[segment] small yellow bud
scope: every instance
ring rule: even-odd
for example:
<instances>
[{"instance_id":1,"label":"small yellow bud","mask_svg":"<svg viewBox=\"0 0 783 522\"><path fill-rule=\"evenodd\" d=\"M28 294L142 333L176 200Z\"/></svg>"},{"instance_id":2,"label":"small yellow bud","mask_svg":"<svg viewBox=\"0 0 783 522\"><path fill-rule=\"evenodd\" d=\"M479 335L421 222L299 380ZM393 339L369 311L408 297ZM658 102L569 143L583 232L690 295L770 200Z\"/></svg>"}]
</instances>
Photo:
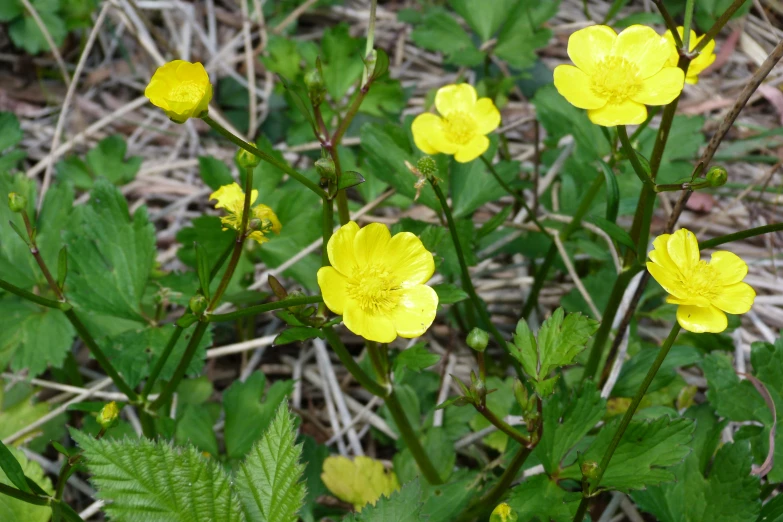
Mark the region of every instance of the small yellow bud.
<instances>
[{"instance_id":1,"label":"small yellow bud","mask_svg":"<svg viewBox=\"0 0 783 522\"><path fill-rule=\"evenodd\" d=\"M242 148L240 148L236 155L236 161L240 168L254 168L260 164L261 159L254 154Z\"/></svg>"},{"instance_id":2,"label":"small yellow bud","mask_svg":"<svg viewBox=\"0 0 783 522\"><path fill-rule=\"evenodd\" d=\"M472 349L478 352L484 352L486 349L489 341L489 337L487 332L479 328L474 327L469 333L466 340L467 345Z\"/></svg>"},{"instance_id":3,"label":"small yellow bud","mask_svg":"<svg viewBox=\"0 0 783 522\"><path fill-rule=\"evenodd\" d=\"M207 72L201 63L192 63L181 60L175 60L165 64L157 69L145 90L145 95L152 104L162 109L172 121L180 124L193 117L198 117L207 112L209 103L212 98L213 90Z\"/></svg>"},{"instance_id":4,"label":"small yellow bud","mask_svg":"<svg viewBox=\"0 0 783 522\"><path fill-rule=\"evenodd\" d=\"M203 295L198 294L192 297L189 302L189 306L192 311L195 315L200 316L206 309L208 304L207 301Z\"/></svg>"},{"instance_id":5,"label":"small yellow bud","mask_svg":"<svg viewBox=\"0 0 783 522\"><path fill-rule=\"evenodd\" d=\"M715 187L719 187L723 185L727 182L728 178L728 174L726 169L719 166L715 166L710 168L706 176L706 178L710 186Z\"/></svg>"},{"instance_id":6,"label":"small yellow bud","mask_svg":"<svg viewBox=\"0 0 783 522\"><path fill-rule=\"evenodd\" d=\"M119 416L120 410L116 402L112 401L104 406L98 415L96 420L103 429L107 429L113 426L116 422Z\"/></svg>"},{"instance_id":7,"label":"small yellow bud","mask_svg":"<svg viewBox=\"0 0 783 522\"><path fill-rule=\"evenodd\" d=\"M25 210L27 206L27 200L25 197L14 192L8 193L8 201L9 207L11 211L17 213L21 212Z\"/></svg>"},{"instance_id":8,"label":"small yellow bud","mask_svg":"<svg viewBox=\"0 0 783 522\"><path fill-rule=\"evenodd\" d=\"M515 522L518 520L518 516L514 510L506 503L502 503L497 506L492 512L490 518L490 522Z\"/></svg>"}]
</instances>

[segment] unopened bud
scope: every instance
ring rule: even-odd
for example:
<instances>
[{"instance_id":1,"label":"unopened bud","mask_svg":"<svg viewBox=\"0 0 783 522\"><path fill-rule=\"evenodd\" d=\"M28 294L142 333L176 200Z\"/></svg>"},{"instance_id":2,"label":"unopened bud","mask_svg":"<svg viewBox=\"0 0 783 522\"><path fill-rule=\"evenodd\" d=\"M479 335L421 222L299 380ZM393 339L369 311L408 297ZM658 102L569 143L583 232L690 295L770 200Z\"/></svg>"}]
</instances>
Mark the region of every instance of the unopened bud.
<instances>
[{"instance_id":1,"label":"unopened bud","mask_svg":"<svg viewBox=\"0 0 783 522\"><path fill-rule=\"evenodd\" d=\"M254 168L259 165L261 160L259 157L243 148L240 148L236 155L236 161L240 168Z\"/></svg>"},{"instance_id":2,"label":"unopened bud","mask_svg":"<svg viewBox=\"0 0 783 522\"><path fill-rule=\"evenodd\" d=\"M334 161L330 157L320 159L315 162L315 166L316 170L320 177L329 180L334 180L336 175L336 169Z\"/></svg>"},{"instance_id":3,"label":"unopened bud","mask_svg":"<svg viewBox=\"0 0 783 522\"><path fill-rule=\"evenodd\" d=\"M599 466L597 462L588 460L582 462L581 467L581 471L583 476L589 479L597 478L598 474Z\"/></svg>"},{"instance_id":4,"label":"unopened bud","mask_svg":"<svg viewBox=\"0 0 783 522\"><path fill-rule=\"evenodd\" d=\"M321 73L318 67L316 67L305 74L304 81L307 87L309 97L314 107L318 106L323 102L326 91L324 81Z\"/></svg>"},{"instance_id":5,"label":"unopened bud","mask_svg":"<svg viewBox=\"0 0 783 522\"><path fill-rule=\"evenodd\" d=\"M492 512L490 518L490 522L517 522L518 516L516 512L506 503L502 503L497 506Z\"/></svg>"},{"instance_id":6,"label":"unopened bud","mask_svg":"<svg viewBox=\"0 0 783 522\"><path fill-rule=\"evenodd\" d=\"M104 406L99 413L96 420L103 429L107 429L111 427L116 423L119 416L120 409L116 402L112 401Z\"/></svg>"},{"instance_id":7,"label":"unopened bud","mask_svg":"<svg viewBox=\"0 0 783 522\"><path fill-rule=\"evenodd\" d=\"M200 316L206 309L208 304L206 298L202 295L199 294L192 297L189 302L189 306L192 311L195 315Z\"/></svg>"},{"instance_id":8,"label":"unopened bud","mask_svg":"<svg viewBox=\"0 0 783 522\"><path fill-rule=\"evenodd\" d=\"M437 165L435 161L432 157L428 156L424 156L418 160L416 167L421 174L426 177L429 178L435 175L438 171Z\"/></svg>"},{"instance_id":9,"label":"unopened bud","mask_svg":"<svg viewBox=\"0 0 783 522\"><path fill-rule=\"evenodd\" d=\"M261 219L257 218L253 218L248 221L248 228L252 230L257 230L261 229L263 225L263 221Z\"/></svg>"},{"instance_id":10,"label":"unopened bud","mask_svg":"<svg viewBox=\"0 0 783 522\"><path fill-rule=\"evenodd\" d=\"M727 182L728 178L728 174L726 169L719 166L715 166L711 167L707 173L706 178L711 187L719 187L723 185Z\"/></svg>"},{"instance_id":11,"label":"unopened bud","mask_svg":"<svg viewBox=\"0 0 783 522\"><path fill-rule=\"evenodd\" d=\"M524 412L528 411L531 404L529 393L523 384L517 378L514 383L513 389L515 397L518 403Z\"/></svg>"},{"instance_id":12,"label":"unopened bud","mask_svg":"<svg viewBox=\"0 0 783 522\"><path fill-rule=\"evenodd\" d=\"M484 381L480 379L475 377L472 371L471 376L472 384L470 389L472 396L482 404L484 404L484 401L487 394L487 389Z\"/></svg>"},{"instance_id":13,"label":"unopened bud","mask_svg":"<svg viewBox=\"0 0 783 522\"><path fill-rule=\"evenodd\" d=\"M8 193L8 203L11 211L17 213L21 212L25 210L27 206L27 200L25 197L14 192Z\"/></svg>"},{"instance_id":14,"label":"unopened bud","mask_svg":"<svg viewBox=\"0 0 783 522\"><path fill-rule=\"evenodd\" d=\"M466 340L467 345L472 349L478 352L483 352L485 351L489 341L489 337L487 332L479 328L474 327L469 333Z\"/></svg>"}]
</instances>

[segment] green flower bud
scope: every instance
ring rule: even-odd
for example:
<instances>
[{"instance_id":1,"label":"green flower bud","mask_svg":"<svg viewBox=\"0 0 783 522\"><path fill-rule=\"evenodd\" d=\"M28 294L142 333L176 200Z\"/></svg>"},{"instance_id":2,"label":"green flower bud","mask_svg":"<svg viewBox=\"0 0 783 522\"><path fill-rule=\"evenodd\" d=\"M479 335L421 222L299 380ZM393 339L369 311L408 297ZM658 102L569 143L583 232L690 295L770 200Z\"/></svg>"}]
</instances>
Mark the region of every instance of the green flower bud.
<instances>
[{"instance_id":1,"label":"green flower bud","mask_svg":"<svg viewBox=\"0 0 783 522\"><path fill-rule=\"evenodd\" d=\"M516 512L506 503L502 503L497 506L492 512L490 518L490 522L517 522L518 516Z\"/></svg>"},{"instance_id":2,"label":"green flower bud","mask_svg":"<svg viewBox=\"0 0 783 522\"><path fill-rule=\"evenodd\" d=\"M472 349L478 352L483 352L485 351L489 341L489 337L487 332L479 328L473 328L469 333L466 340L467 345Z\"/></svg>"},{"instance_id":3,"label":"green flower bud","mask_svg":"<svg viewBox=\"0 0 783 522\"><path fill-rule=\"evenodd\" d=\"M326 157L320 159L315 162L315 167L320 177L329 180L335 179L336 173L336 169L334 161L330 157Z\"/></svg>"},{"instance_id":4,"label":"green flower bud","mask_svg":"<svg viewBox=\"0 0 783 522\"><path fill-rule=\"evenodd\" d=\"M728 178L728 174L726 169L719 166L711 167L707 173L706 178L710 186L715 187L719 187L723 185L727 182Z\"/></svg>"},{"instance_id":5,"label":"green flower bud","mask_svg":"<svg viewBox=\"0 0 783 522\"><path fill-rule=\"evenodd\" d=\"M429 178L437 174L438 170L437 165L435 161L432 157L428 156L424 156L418 160L416 167L423 176Z\"/></svg>"},{"instance_id":6,"label":"green flower bud","mask_svg":"<svg viewBox=\"0 0 783 522\"><path fill-rule=\"evenodd\" d=\"M588 460L582 462L581 467L581 471L583 476L589 479L593 479L597 478L598 474L599 466L597 462Z\"/></svg>"},{"instance_id":7,"label":"green flower bud","mask_svg":"<svg viewBox=\"0 0 783 522\"><path fill-rule=\"evenodd\" d=\"M240 168L254 168L260 164L261 159L254 154L242 148L240 148L236 155L236 161Z\"/></svg>"},{"instance_id":8,"label":"green flower bud","mask_svg":"<svg viewBox=\"0 0 783 522\"><path fill-rule=\"evenodd\" d=\"M14 192L8 193L8 202L11 212L19 213L25 210L27 206L27 200L25 197Z\"/></svg>"},{"instance_id":9,"label":"green flower bud","mask_svg":"<svg viewBox=\"0 0 783 522\"><path fill-rule=\"evenodd\" d=\"M116 402L112 401L104 406L98 415L96 420L103 429L107 429L113 426L117 421L120 410Z\"/></svg>"},{"instance_id":10,"label":"green flower bud","mask_svg":"<svg viewBox=\"0 0 783 522\"><path fill-rule=\"evenodd\" d=\"M531 401L528 391L522 383L517 378L514 382L513 390L515 397L523 412L527 412L530 408L531 405L534 405L534 401Z\"/></svg>"},{"instance_id":11,"label":"green flower bud","mask_svg":"<svg viewBox=\"0 0 783 522\"><path fill-rule=\"evenodd\" d=\"M195 315L200 316L206 309L208 304L206 298L202 295L199 294L194 296L190 299L189 304L190 308Z\"/></svg>"},{"instance_id":12,"label":"green flower bud","mask_svg":"<svg viewBox=\"0 0 783 522\"><path fill-rule=\"evenodd\" d=\"M316 67L305 74L304 80L307 87L309 97L312 103L315 107L319 106L325 98L326 90L323 78L320 69Z\"/></svg>"}]
</instances>

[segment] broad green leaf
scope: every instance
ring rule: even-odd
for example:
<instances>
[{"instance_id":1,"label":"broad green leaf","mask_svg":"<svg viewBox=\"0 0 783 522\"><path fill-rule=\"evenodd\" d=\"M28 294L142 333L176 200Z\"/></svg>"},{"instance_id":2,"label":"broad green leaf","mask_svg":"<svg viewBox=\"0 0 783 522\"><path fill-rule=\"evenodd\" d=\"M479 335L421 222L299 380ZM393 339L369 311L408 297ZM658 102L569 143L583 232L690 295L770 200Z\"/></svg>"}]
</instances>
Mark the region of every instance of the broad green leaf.
<instances>
[{"instance_id":1,"label":"broad green leaf","mask_svg":"<svg viewBox=\"0 0 783 522\"><path fill-rule=\"evenodd\" d=\"M762 398L748 380L740 381L734 369L730 355L718 352L714 352L707 355L702 362L702 367L708 384L707 389L707 398L719 415L735 421L753 421L771 422L771 416Z\"/></svg>"},{"instance_id":2,"label":"broad green leaf","mask_svg":"<svg viewBox=\"0 0 783 522\"><path fill-rule=\"evenodd\" d=\"M209 409L201 405L186 404L178 414L178 417L175 436L178 444L183 445L190 443L194 445L200 450L214 456L219 455L219 449L217 439L213 427L216 420L210 413Z\"/></svg>"},{"instance_id":3,"label":"broad green leaf","mask_svg":"<svg viewBox=\"0 0 783 522\"><path fill-rule=\"evenodd\" d=\"M15 45L34 55L44 51L49 51L50 47L34 18L27 13L22 16L17 18L9 25L8 33ZM61 46L65 38L67 31L64 21L57 13L47 10L39 10L38 14L46 27L56 46ZM32 1L33 6L37 8L38 4L42 4L46 2Z\"/></svg>"},{"instance_id":4,"label":"broad green leaf","mask_svg":"<svg viewBox=\"0 0 783 522\"><path fill-rule=\"evenodd\" d=\"M352 504L359 513L367 506L373 506L383 496L389 496L400 488L396 474L390 470L386 470L382 462L365 456L357 456L352 459L339 455L326 458L323 465L322 480L327 489L336 497L345 502Z\"/></svg>"},{"instance_id":5,"label":"broad green leaf","mask_svg":"<svg viewBox=\"0 0 783 522\"><path fill-rule=\"evenodd\" d=\"M324 334L319 328L315 328L304 326L293 326L286 329L277 336L274 341L275 346L288 344L295 342L299 342L315 338L324 338Z\"/></svg>"},{"instance_id":6,"label":"broad green leaf","mask_svg":"<svg viewBox=\"0 0 783 522\"><path fill-rule=\"evenodd\" d=\"M423 513L422 491L418 478L407 483L399 490L387 497L381 497L374 506L369 506L363 509L361 513L354 514L343 520L347 522L411 522L426 521L427 517Z\"/></svg>"},{"instance_id":7,"label":"broad green leaf","mask_svg":"<svg viewBox=\"0 0 783 522\"><path fill-rule=\"evenodd\" d=\"M261 60L267 69L291 81L295 80L301 71L300 63L302 58L297 50L296 42L293 39L283 36L272 34L269 39L266 48L266 56L262 56Z\"/></svg>"},{"instance_id":8,"label":"broad green leaf","mask_svg":"<svg viewBox=\"0 0 783 522\"><path fill-rule=\"evenodd\" d=\"M617 382L612 390L612 397L632 397L640 387L649 369L659 352L659 348L648 348L640 351L624 364ZM683 366L687 366L701 361L702 357L698 350L690 346L674 345L671 349L646 392L651 393L657 391L673 382L677 374L676 369Z\"/></svg>"},{"instance_id":9,"label":"broad green leaf","mask_svg":"<svg viewBox=\"0 0 783 522\"><path fill-rule=\"evenodd\" d=\"M234 181L229 168L224 162L210 156L199 156L198 160L199 164L199 172L202 179L207 186L214 190L218 189L222 186L232 184Z\"/></svg>"},{"instance_id":10,"label":"broad green leaf","mask_svg":"<svg viewBox=\"0 0 783 522\"><path fill-rule=\"evenodd\" d=\"M86 160L82 161L76 157L70 157L57 164L58 178L62 181L67 181L82 189L89 189L93 186L95 178L102 177L117 185L123 185L133 180L141 165L142 157L134 156L125 159L127 145L124 138L119 135L113 135L102 140L86 154Z\"/></svg>"},{"instance_id":11,"label":"broad green leaf","mask_svg":"<svg viewBox=\"0 0 783 522\"><path fill-rule=\"evenodd\" d=\"M0 153L2 153L8 149L15 146L21 142L23 135L20 124L17 118L13 113L9 112L0 111Z\"/></svg>"},{"instance_id":12,"label":"broad green leaf","mask_svg":"<svg viewBox=\"0 0 783 522\"><path fill-rule=\"evenodd\" d=\"M317 509L319 497L328 494L328 490L321 479L321 475L324 461L329 455L329 448L322 444L317 443L312 437L306 435L301 437L302 443L302 452L301 461L305 464L305 468L303 476L306 492L303 505L300 511L300 515L305 522L315 522L314 510Z\"/></svg>"},{"instance_id":13,"label":"broad green leaf","mask_svg":"<svg viewBox=\"0 0 783 522\"><path fill-rule=\"evenodd\" d=\"M513 67L519 69L528 69L537 61L536 50L546 46L552 34L551 30L541 27L543 23L556 14L560 1L556 0L545 2L537 2L533 0L518 0L515 7L508 15L508 20L499 34L495 54L506 61Z\"/></svg>"},{"instance_id":14,"label":"broad green leaf","mask_svg":"<svg viewBox=\"0 0 783 522\"><path fill-rule=\"evenodd\" d=\"M4 495L0 495L0 519L4 522L49 522L51 515L51 509L46 506L38 506ZM21 473L22 481L26 476L51 496L54 492L51 481L38 463L27 459L21 450L9 447L6 451L8 457L16 463L17 473ZM12 480L0 468L0 484L14 487Z\"/></svg>"},{"instance_id":15,"label":"broad green leaf","mask_svg":"<svg viewBox=\"0 0 783 522\"><path fill-rule=\"evenodd\" d=\"M305 494L305 487L301 480L305 465L299 463L303 446L295 444L295 435L293 421L286 404L281 404L277 409L274 419L260 441L256 443L247 458L240 466L234 484L237 490L247 521L270 522L293 522L297 520L297 513L303 502Z\"/></svg>"},{"instance_id":16,"label":"broad green leaf","mask_svg":"<svg viewBox=\"0 0 783 522\"><path fill-rule=\"evenodd\" d=\"M440 361L441 356L430 352L426 348L426 343L422 342L415 344L409 348L402 351L398 354L395 360L395 372L402 368L418 372L436 364Z\"/></svg>"},{"instance_id":17,"label":"broad green leaf","mask_svg":"<svg viewBox=\"0 0 783 522\"><path fill-rule=\"evenodd\" d=\"M536 380L538 376L538 349L535 337L525 320L521 319L518 323L513 338L513 343L507 343L509 352L522 366L525 372Z\"/></svg>"},{"instance_id":18,"label":"broad green leaf","mask_svg":"<svg viewBox=\"0 0 783 522\"><path fill-rule=\"evenodd\" d=\"M509 12L519 0L497 0L492 2L486 3L477 2L473 0L450 0L450 4L453 9L464 18L475 32L480 36L483 41L489 40L490 38L508 19Z\"/></svg>"},{"instance_id":19,"label":"broad green leaf","mask_svg":"<svg viewBox=\"0 0 783 522\"><path fill-rule=\"evenodd\" d=\"M541 380L546 377L552 369L570 364L577 355L584 349L589 339L598 329L599 323L579 313L565 314L562 308L558 308L543 324L538 332L539 368L538 376Z\"/></svg>"},{"instance_id":20,"label":"broad green leaf","mask_svg":"<svg viewBox=\"0 0 783 522\"><path fill-rule=\"evenodd\" d=\"M17 286L30 290L40 280L40 271L28 247L12 228L11 223L20 231L25 231L25 226L20 214L11 212L7 200L7 195L12 191L28 199L28 215L34 215L36 196L35 183L22 174L12 175L0 172L0 195L3 199L0 203L0 273L3 279Z\"/></svg>"},{"instance_id":21,"label":"broad green leaf","mask_svg":"<svg viewBox=\"0 0 783 522\"><path fill-rule=\"evenodd\" d=\"M783 496L779 495L770 500L763 506L756 522L783 522Z\"/></svg>"},{"instance_id":22,"label":"broad green leaf","mask_svg":"<svg viewBox=\"0 0 783 522\"><path fill-rule=\"evenodd\" d=\"M140 207L131 219L125 197L109 181L98 179L95 184L88 204L78 208L73 214L79 218L73 220L65 234L69 257L69 296L74 305L100 313L133 320L145 321L139 306L155 259L155 231L147 216L146 207Z\"/></svg>"},{"instance_id":23,"label":"broad green leaf","mask_svg":"<svg viewBox=\"0 0 783 522\"><path fill-rule=\"evenodd\" d=\"M453 202L453 212L456 217L467 217L474 211L486 203L508 195L506 191L497 181L481 160L477 160L467 163L460 163L453 161L451 167L451 190ZM518 162L500 161L495 167L499 177L507 184L513 187L520 171L520 166ZM491 158L494 154L495 148L491 147L485 156Z\"/></svg>"},{"instance_id":24,"label":"broad green leaf","mask_svg":"<svg viewBox=\"0 0 783 522\"><path fill-rule=\"evenodd\" d=\"M449 13L441 9L431 9L422 22L416 25L411 35L412 41L417 45L429 50L442 52L446 55L449 62L469 66L476 65L482 61L484 55L476 49L470 36Z\"/></svg>"},{"instance_id":25,"label":"broad green leaf","mask_svg":"<svg viewBox=\"0 0 783 522\"><path fill-rule=\"evenodd\" d=\"M4 473L7 480L6 484L10 484L21 491L32 493L32 491L26 480L24 472L14 453L4 444L0 440L0 473Z\"/></svg>"},{"instance_id":26,"label":"broad green leaf","mask_svg":"<svg viewBox=\"0 0 783 522\"><path fill-rule=\"evenodd\" d=\"M129 440L99 440L72 429L71 436L84 451L93 483L98 491L97 497L107 502L104 510L116 522L244 522L245 518L237 495L232 491L230 479L218 464L205 458L193 447L178 448L164 442L145 439Z\"/></svg>"},{"instance_id":27,"label":"broad green leaf","mask_svg":"<svg viewBox=\"0 0 783 522\"><path fill-rule=\"evenodd\" d=\"M341 24L325 30L321 42L323 53L323 75L327 90L333 99L340 100L346 93L352 84L359 80L364 68L362 60L364 45L363 39L350 37L348 24Z\"/></svg>"},{"instance_id":28,"label":"broad green leaf","mask_svg":"<svg viewBox=\"0 0 783 522\"><path fill-rule=\"evenodd\" d=\"M34 402L35 391L29 384L21 382L10 384L0 380L0 441L16 433L49 413L50 409L47 402ZM50 440L56 440L63 436L62 428L65 421L64 415L59 415L28 436L27 443L34 451L43 451L43 449Z\"/></svg>"},{"instance_id":29,"label":"broad green leaf","mask_svg":"<svg viewBox=\"0 0 783 522\"><path fill-rule=\"evenodd\" d=\"M438 485L433 485L419 481L422 488L422 499L424 503L422 514L428 522L449 522L455 520L458 516L480 492L475 486L475 473L466 473L462 470L454 473L458 477L453 477L450 483Z\"/></svg>"},{"instance_id":30,"label":"broad green leaf","mask_svg":"<svg viewBox=\"0 0 783 522\"><path fill-rule=\"evenodd\" d=\"M517 514L521 521L543 520L558 522L572 522L581 496L580 492L568 492L558 486L556 482L552 481L545 475L536 475L526 479L519 485L513 488L507 501L509 505Z\"/></svg>"},{"instance_id":31,"label":"broad green leaf","mask_svg":"<svg viewBox=\"0 0 783 522\"><path fill-rule=\"evenodd\" d=\"M448 304L452 304L463 301L469 298L469 295L462 289L451 283L441 283L432 287L436 292L438 296L439 304L443 305Z\"/></svg>"},{"instance_id":32,"label":"broad green leaf","mask_svg":"<svg viewBox=\"0 0 783 522\"><path fill-rule=\"evenodd\" d=\"M625 491L639 489L675 480L674 473L668 467L681 462L690 451L689 445L695 425L691 419L681 418L670 420L667 415L651 421L632 421L625 432L599 485L603 488ZM585 460L600 462L617 430L621 419L617 418L603 427L583 456ZM582 479L578 462L563 470L562 478Z\"/></svg>"}]
</instances>

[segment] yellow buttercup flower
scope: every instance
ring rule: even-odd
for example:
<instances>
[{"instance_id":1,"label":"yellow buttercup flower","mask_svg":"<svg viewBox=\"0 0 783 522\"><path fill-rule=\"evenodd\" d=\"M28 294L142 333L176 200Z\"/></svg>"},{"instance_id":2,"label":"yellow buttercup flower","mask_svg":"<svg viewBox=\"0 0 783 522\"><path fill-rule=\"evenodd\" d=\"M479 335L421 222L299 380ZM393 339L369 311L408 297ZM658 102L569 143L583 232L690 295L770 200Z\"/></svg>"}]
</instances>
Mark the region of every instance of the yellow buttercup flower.
<instances>
[{"instance_id":1,"label":"yellow buttercup flower","mask_svg":"<svg viewBox=\"0 0 783 522\"><path fill-rule=\"evenodd\" d=\"M222 186L210 195L210 200L216 199L215 209L223 208L228 212L226 216L221 217L221 222L224 230L232 229L239 230L241 226L244 206L245 193L237 183ZM270 231L279 233L282 227L280 221L272 209L262 203L252 207L258 196L258 190L252 190L250 198L251 210L250 219L258 219L258 227L248 235L248 238L254 240L260 244L267 242L266 233Z\"/></svg>"},{"instance_id":2,"label":"yellow buttercup flower","mask_svg":"<svg viewBox=\"0 0 783 522\"><path fill-rule=\"evenodd\" d=\"M715 40L713 39L703 48L699 55L692 59L689 65L685 79L685 83L694 84L698 83L698 75L713 63L717 57L714 52L715 46ZM663 35L674 47L667 64L671 66L676 66L679 60L679 52L676 48L673 36L670 30ZM689 50L692 51L698 44L703 39L704 35L697 37L695 31L690 30ZM676 30L682 40L684 28L681 26Z\"/></svg>"},{"instance_id":3,"label":"yellow buttercup flower","mask_svg":"<svg viewBox=\"0 0 783 522\"><path fill-rule=\"evenodd\" d=\"M325 303L332 312L342 316L346 327L354 333L368 340L385 343L391 342L398 336L412 338L422 335L434 321L439 298L432 288L424 284L434 273L433 255L425 249L420 239L410 232L402 232L392 236L385 225L373 223L361 228L353 221L341 227L330 239L327 246L328 257L331 265L318 269L317 278Z\"/></svg>"},{"instance_id":4,"label":"yellow buttercup flower","mask_svg":"<svg viewBox=\"0 0 783 522\"><path fill-rule=\"evenodd\" d=\"M678 67L669 65L668 61L674 49L673 44L649 27L638 25L630 26L618 34L607 25L595 25L577 31L569 37L567 53L575 65L558 65L554 71L554 82L557 89L570 103L579 108L587 109L590 120L597 125L610 126L642 123L647 117L646 105L666 105L675 99L683 89L684 74Z\"/></svg>"},{"instance_id":5,"label":"yellow buttercup flower","mask_svg":"<svg viewBox=\"0 0 783 522\"><path fill-rule=\"evenodd\" d=\"M394 471L386 471L382 462L363 456L357 456L352 460L342 456L330 456L325 459L321 478L325 486L338 498L353 505L357 511L361 511L364 506L368 504L374 505L382 495L389 497L392 493L401 487Z\"/></svg>"},{"instance_id":6,"label":"yellow buttercup flower","mask_svg":"<svg viewBox=\"0 0 783 522\"><path fill-rule=\"evenodd\" d=\"M189 118L198 117L208 109L208 105L212 98L213 90L207 73L201 63L192 63L181 60L175 60L165 64L157 69L145 90L145 96L156 106L160 108L176 123L183 123Z\"/></svg>"},{"instance_id":7,"label":"yellow buttercup flower","mask_svg":"<svg viewBox=\"0 0 783 522\"><path fill-rule=\"evenodd\" d=\"M681 327L695 333L712 332L717 334L727 328L727 314L743 314L749 311L756 295L752 287L742 281L749 271L747 265L739 256L727 251L718 251L713 253L709 262L701 260L697 239L693 233L683 228L673 234L662 234L653 241L654 250L649 253L648 271L669 294L666 302L678 305L677 319Z\"/></svg>"},{"instance_id":8,"label":"yellow buttercup flower","mask_svg":"<svg viewBox=\"0 0 783 522\"><path fill-rule=\"evenodd\" d=\"M518 516L514 510L506 503L501 503L492 511L489 522L517 522Z\"/></svg>"},{"instance_id":9,"label":"yellow buttercup flower","mask_svg":"<svg viewBox=\"0 0 783 522\"><path fill-rule=\"evenodd\" d=\"M456 161L464 163L474 160L487 150L490 142L486 135L498 127L501 120L500 113L490 98L478 98L474 86L465 83L444 86L437 91L435 105L440 116L430 113L423 113L416 117L412 124L412 132L416 146L427 155L441 153L453 155Z\"/></svg>"}]
</instances>

